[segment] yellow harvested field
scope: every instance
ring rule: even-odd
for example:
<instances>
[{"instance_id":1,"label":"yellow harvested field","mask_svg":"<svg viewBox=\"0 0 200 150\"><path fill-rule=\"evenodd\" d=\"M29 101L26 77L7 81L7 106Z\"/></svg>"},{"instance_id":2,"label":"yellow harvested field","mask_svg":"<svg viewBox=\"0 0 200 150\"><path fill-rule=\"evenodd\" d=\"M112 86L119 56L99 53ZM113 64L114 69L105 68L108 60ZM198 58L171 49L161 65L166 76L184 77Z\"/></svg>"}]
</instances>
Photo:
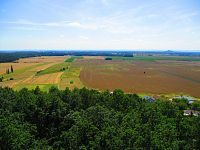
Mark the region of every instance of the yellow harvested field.
<instances>
[{"instance_id":1,"label":"yellow harvested field","mask_svg":"<svg viewBox=\"0 0 200 150\"><path fill-rule=\"evenodd\" d=\"M39 76L35 76L25 79L27 80L22 81L22 83L27 84L58 84L60 82L60 78L63 72L59 72L57 73L47 74Z\"/></svg>"},{"instance_id":2,"label":"yellow harvested field","mask_svg":"<svg viewBox=\"0 0 200 150\"><path fill-rule=\"evenodd\" d=\"M60 80L61 80L60 78L63 72L59 72L57 73L47 74L40 76L35 76L33 75L29 77L23 79L11 80L5 81L1 83L0 82L0 86L5 87L7 86L10 87L14 88L19 86L20 85L35 85L39 84L37 85L48 84L55 84L55 85L59 84Z\"/></svg>"},{"instance_id":3,"label":"yellow harvested field","mask_svg":"<svg viewBox=\"0 0 200 150\"><path fill-rule=\"evenodd\" d=\"M19 60L15 62L5 63L0 63L0 75L3 74L5 74L7 69L10 69L11 65L13 66L14 70L24 69L25 68L30 67L34 65L39 64L40 64L45 66L41 66L36 69L38 70L34 70L35 69L37 68L35 68L33 69L33 71L37 71L45 69L51 66L52 65L63 62L64 61L69 57L67 56L45 56L41 57L37 57L27 58L19 59ZM46 65L44 65L45 63Z\"/></svg>"},{"instance_id":4,"label":"yellow harvested field","mask_svg":"<svg viewBox=\"0 0 200 150\"><path fill-rule=\"evenodd\" d=\"M54 61L54 63L50 63L40 64L42 65L35 68L33 68L29 71L37 71L44 70L53 65L60 63L60 62L55 63Z\"/></svg>"},{"instance_id":5,"label":"yellow harvested field","mask_svg":"<svg viewBox=\"0 0 200 150\"><path fill-rule=\"evenodd\" d=\"M11 87L15 89L16 87L20 87L32 85L59 85L63 71L60 71L43 75L37 76L37 72L48 68L54 66L58 64L62 64L67 58L68 60L68 56L46 56L44 57L40 57L26 58L20 59L16 62L8 63L0 63L0 77L3 76L5 81L1 82L0 81L0 86L4 87L6 86ZM11 65L12 65L14 69L14 73L6 74L6 70L9 68L10 70Z\"/></svg>"},{"instance_id":6,"label":"yellow harvested field","mask_svg":"<svg viewBox=\"0 0 200 150\"><path fill-rule=\"evenodd\" d=\"M26 58L20 59L17 61L15 62L24 63L51 63L55 62L56 63L65 61L68 57L69 56L41 56L43 57L38 57Z\"/></svg>"},{"instance_id":7,"label":"yellow harvested field","mask_svg":"<svg viewBox=\"0 0 200 150\"><path fill-rule=\"evenodd\" d=\"M10 68L11 66L12 65L15 70L22 69L33 65L34 64L24 63L0 63L0 74L5 74L6 73L6 69Z\"/></svg>"},{"instance_id":8,"label":"yellow harvested field","mask_svg":"<svg viewBox=\"0 0 200 150\"><path fill-rule=\"evenodd\" d=\"M16 81L13 80L11 81L5 81L0 83L0 86L5 87L9 87L13 88L16 84L20 83L20 80L14 80Z\"/></svg>"}]
</instances>

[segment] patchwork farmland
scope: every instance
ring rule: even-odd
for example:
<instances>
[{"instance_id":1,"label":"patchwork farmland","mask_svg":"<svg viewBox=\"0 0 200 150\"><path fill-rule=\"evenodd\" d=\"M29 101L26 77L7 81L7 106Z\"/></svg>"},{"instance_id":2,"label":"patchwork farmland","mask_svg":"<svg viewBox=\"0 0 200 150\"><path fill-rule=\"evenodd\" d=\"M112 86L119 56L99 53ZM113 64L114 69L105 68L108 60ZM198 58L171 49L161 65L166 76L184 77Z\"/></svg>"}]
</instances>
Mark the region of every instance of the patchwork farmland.
<instances>
[{"instance_id":1,"label":"patchwork farmland","mask_svg":"<svg viewBox=\"0 0 200 150\"><path fill-rule=\"evenodd\" d=\"M68 87L72 89L76 87L79 88L85 87L101 90L107 90L121 89L128 93L150 94L155 95L159 95L163 94L168 95L179 94L190 95L196 97L200 97L200 63L199 58L193 57L152 57L148 56L142 57L114 57L110 60L105 60L105 57L101 56L85 56L81 57L61 56L45 56L41 57L24 58L12 63L0 63L0 77L4 76L3 82L0 82L0 86L8 86L18 90L24 87L31 89L33 89L38 85L42 90L47 91L51 86L55 86L62 90ZM6 69L10 68L11 64L13 67L15 72L6 75Z\"/></svg>"},{"instance_id":2,"label":"patchwork farmland","mask_svg":"<svg viewBox=\"0 0 200 150\"><path fill-rule=\"evenodd\" d=\"M63 76L66 72L71 75L73 68L70 67L71 63L65 61L72 58L65 56L51 56L45 57L47 56L43 57L38 57L19 59L18 61L11 63L1 63L0 66L1 70L0 71L1 75L0 76L3 76L3 82L0 82L0 86L6 87L5 86L11 87L17 90L21 89L25 87L31 89L33 89L38 86L44 91L48 91L48 90L51 86L55 86L59 88L62 84L61 89L63 89L67 87L72 88L76 87L76 81L73 81L73 85L67 82L66 80L62 80ZM12 66L14 68L14 72L12 73L6 74L5 71ZM71 78L71 80L76 80L78 79ZM80 85L80 83L77 84Z\"/></svg>"}]
</instances>

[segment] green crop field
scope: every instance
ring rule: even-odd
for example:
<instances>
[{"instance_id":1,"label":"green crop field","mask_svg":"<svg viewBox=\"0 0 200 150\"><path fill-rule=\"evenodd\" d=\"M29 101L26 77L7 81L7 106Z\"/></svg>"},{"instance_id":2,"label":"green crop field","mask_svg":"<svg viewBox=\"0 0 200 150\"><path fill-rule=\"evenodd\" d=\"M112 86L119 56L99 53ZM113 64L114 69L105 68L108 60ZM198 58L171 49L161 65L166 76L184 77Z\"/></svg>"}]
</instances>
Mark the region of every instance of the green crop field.
<instances>
[{"instance_id":1,"label":"green crop field","mask_svg":"<svg viewBox=\"0 0 200 150\"><path fill-rule=\"evenodd\" d=\"M84 87L84 86L80 80L79 76L81 71L81 68L77 67L72 67L74 66L70 67L70 69L66 71L62 74L61 79L59 86L60 89L66 89L64 88L69 87L71 89L76 88L74 87L80 88Z\"/></svg>"},{"instance_id":2,"label":"green crop field","mask_svg":"<svg viewBox=\"0 0 200 150\"><path fill-rule=\"evenodd\" d=\"M119 57L115 56L117 57L113 56L115 57L110 57L114 60L120 60L135 61L149 61L154 62L152 61L166 60L181 61L200 61L200 57L196 57L180 56L181 57L175 56L142 56L126 57Z\"/></svg>"},{"instance_id":3,"label":"green crop field","mask_svg":"<svg viewBox=\"0 0 200 150\"><path fill-rule=\"evenodd\" d=\"M65 60L65 62L72 62L76 59L83 59L83 57L79 56L73 56Z\"/></svg>"},{"instance_id":4,"label":"green crop field","mask_svg":"<svg viewBox=\"0 0 200 150\"><path fill-rule=\"evenodd\" d=\"M63 71L67 69L68 69L69 65L69 63L64 62L62 63L51 66L44 70L38 71L36 75L38 76L48 74L59 72Z\"/></svg>"}]
</instances>

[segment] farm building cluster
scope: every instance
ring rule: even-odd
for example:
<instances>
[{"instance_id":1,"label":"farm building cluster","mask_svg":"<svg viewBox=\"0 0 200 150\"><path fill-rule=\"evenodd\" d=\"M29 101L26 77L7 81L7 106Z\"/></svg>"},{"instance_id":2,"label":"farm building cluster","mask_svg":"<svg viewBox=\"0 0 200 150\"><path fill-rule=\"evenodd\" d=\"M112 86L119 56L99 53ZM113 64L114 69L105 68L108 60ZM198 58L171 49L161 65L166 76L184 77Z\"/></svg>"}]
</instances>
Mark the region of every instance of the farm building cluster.
<instances>
[{"instance_id":1,"label":"farm building cluster","mask_svg":"<svg viewBox=\"0 0 200 150\"><path fill-rule=\"evenodd\" d=\"M175 96L175 97L168 99L171 101L172 101L176 99L181 100L182 99L186 100L189 105L190 105L196 101L197 100L193 98L188 96ZM183 114L186 116L200 116L200 111L194 110L183 110ZM155 100L158 98L154 96L155 97L149 96L145 96L142 98L152 103L156 101Z\"/></svg>"}]
</instances>

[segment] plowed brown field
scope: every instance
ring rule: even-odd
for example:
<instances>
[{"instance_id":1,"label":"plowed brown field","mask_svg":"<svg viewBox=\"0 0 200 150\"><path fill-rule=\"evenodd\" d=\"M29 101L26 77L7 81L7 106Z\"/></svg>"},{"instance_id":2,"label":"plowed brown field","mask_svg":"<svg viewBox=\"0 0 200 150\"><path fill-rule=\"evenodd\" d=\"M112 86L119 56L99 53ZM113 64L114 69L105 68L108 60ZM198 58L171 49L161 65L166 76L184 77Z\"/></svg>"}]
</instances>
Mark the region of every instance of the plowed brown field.
<instances>
[{"instance_id":1,"label":"plowed brown field","mask_svg":"<svg viewBox=\"0 0 200 150\"><path fill-rule=\"evenodd\" d=\"M81 70L80 78L84 85L89 87L98 89L103 90L110 89L108 90L113 90L117 88L121 89L127 92L140 93L165 94L187 94L191 95L195 97L200 97L200 62L178 61L159 61L155 62L135 61L130 62L126 61L109 61L97 59L80 59L73 64L76 66L82 67L82 72Z\"/></svg>"}]
</instances>

